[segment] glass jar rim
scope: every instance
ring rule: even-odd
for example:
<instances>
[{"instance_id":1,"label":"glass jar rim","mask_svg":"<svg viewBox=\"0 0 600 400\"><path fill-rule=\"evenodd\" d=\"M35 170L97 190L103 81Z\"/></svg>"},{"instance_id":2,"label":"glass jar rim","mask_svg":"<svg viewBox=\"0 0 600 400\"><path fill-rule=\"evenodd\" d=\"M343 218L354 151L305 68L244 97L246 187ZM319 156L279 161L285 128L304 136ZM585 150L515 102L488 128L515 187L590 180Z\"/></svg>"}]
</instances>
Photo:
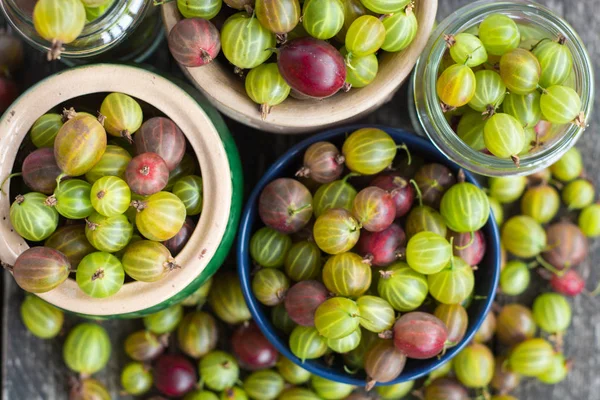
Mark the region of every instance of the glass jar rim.
<instances>
[{"instance_id":1,"label":"glass jar rim","mask_svg":"<svg viewBox=\"0 0 600 400\"><path fill-rule=\"evenodd\" d=\"M570 123L566 129L551 146L522 158L519 168L515 166L512 160L498 158L473 149L461 140L448 123L440 106L436 91L436 84L438 69L446 49L444 35L459 33L476 24L477 19L489 14L517 12L526 14L531 22L551 32L564 35L567 40L566 44L572 52L574 69L581 74L578 91L582 102L582 111L588 121L593 106L594 90L594 81L591 61L583 42L573 28L565 21L547 8L528 0L479 0L454 12L441 22L434 31L415 68L413 77L414 89L413 93L417 118L429 138L440 151L466 169L485 175L494 176L531 174L556 162L577 140L585 129Z\"/></svg>"}]
</instances>

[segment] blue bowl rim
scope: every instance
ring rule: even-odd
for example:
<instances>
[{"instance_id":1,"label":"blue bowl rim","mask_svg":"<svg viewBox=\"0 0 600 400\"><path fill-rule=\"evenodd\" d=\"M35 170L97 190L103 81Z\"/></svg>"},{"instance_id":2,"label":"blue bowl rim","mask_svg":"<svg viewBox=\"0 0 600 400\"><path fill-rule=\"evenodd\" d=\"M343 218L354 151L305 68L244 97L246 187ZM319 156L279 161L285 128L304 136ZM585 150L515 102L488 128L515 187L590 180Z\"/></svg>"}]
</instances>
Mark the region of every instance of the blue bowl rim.
<instances>
[{"instance_id":1,"label":"blue bowl rim","mask_svg":"<svg viewBox=\"0 0 600 400\"><path fill-rule=\"evenodd\" d=\"M262 305L253 297L251 286L249 244L257 214L257 204L260 194L266 185L275 179L282 169L287 168L291 161L295 159L312 144L337 138L341 135L363 128L378 128L399 137L411 150L416 149L420 154L436 153L439 158L446 159L445 165L455 171L462 169L459 165L449 160L427 140L402 129L373 124L355 124L328 130L314 135L293 146L274 163L264 174L254 188L248 199L241 218L236 253L238 262L237 267L243 295L254 320L267 339L272 343L281 354L311 373L326 379L357 386L364 386L364 380L356 378L348 374L325 368L315 360L306 360L304 363L291 352L287 343L282 341L277 334L269 329L270 317L264 314L261 309ZM491 309L496 292L500 273L500 239L497 225L491 212L490 217L486 225L490 225L492 236L486 235L489 243L493 244L485 250L491 253L491 258L493 262L493 278L491 293L487 293L484 303L484 310L470 326L463 340L457 345L447 350L444 355L435 360L426 367L419 367L412 370L403 372L399 377L392 381L384 383L377 383L377 386L386 386L413 380L423 377L455 357L463 348L469 344ZM480 187L479 183L469 171L464 170L466 181Z\"/></svg>"}]
</instances>

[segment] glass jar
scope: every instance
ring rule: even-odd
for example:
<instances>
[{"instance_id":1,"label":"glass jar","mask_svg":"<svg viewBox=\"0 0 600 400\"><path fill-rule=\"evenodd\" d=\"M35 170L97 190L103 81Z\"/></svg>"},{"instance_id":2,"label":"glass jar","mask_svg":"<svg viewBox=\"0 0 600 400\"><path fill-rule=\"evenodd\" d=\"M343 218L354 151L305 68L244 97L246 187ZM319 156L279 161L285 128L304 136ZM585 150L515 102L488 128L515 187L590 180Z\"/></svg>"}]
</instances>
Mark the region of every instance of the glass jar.
<instances>
[{"instance_id":1,"label":"glass jar","mask_svg":"<svg viewBox=\"0 0 600 400\"><path fill-rule=\"evenodd\" d=\"M410 113L414 128L421 134L426 134L436 147L450 159L468 170L487 176L528 175L548 166L557 161L568 149L574 145L585 129L574 124L556 125L545 134L543 145L526 155L521 156L519 168L509 159L501 159L476 150L464 143L452 129L443 112L436 91L436 85L440 65L447 48L444 36L457 34L466 31L474 34L480 22L490 14L499 13L509 16L517 23L521 32L521 47L529 49L543 38L556 38L562 34L573 57L573 72L563 85L569 86L576 90L582 100L582 111L585 115L586 121L590 121L590 113L593 107L594 89L593 69L588 53L580 38L571 26L547 8L526 0L501 1L491 0L481 0L464 7L451 14L436 28L415 67L412 83L412 100L414 107Z\"/></svg>"},{"instance_id":2,"label":"glass jar","mask_svg":"<svg viewBox=\"0 0 600 400\"><path fill-rule=\"evenodd\" d=\"M151 0L115 0L100 16L85 25L82 33L75 41L64 45L65 50L61 53L61 57L68 58L86 58L96 56L112 48L124 40L143 20L147 10L152 7ZM32 13L35 0L1 0L0 5L7 19L17 32L30 44L41 51L48 52L50 48L50 43L39 36L35 30L32 19Z\"/></svg>"}]
</instances>

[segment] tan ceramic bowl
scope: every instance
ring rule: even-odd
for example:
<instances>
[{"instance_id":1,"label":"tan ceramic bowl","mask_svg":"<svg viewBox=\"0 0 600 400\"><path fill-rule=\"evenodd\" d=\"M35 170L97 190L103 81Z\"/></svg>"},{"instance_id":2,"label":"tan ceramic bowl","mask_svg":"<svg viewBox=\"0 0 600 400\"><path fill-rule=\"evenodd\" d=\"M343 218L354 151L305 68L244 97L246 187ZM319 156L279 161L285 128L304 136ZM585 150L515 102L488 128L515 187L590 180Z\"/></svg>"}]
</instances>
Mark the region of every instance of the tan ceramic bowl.
<instances>
[{"instance_id":1,"label":"tan ceramic bowl","mask_svg":"<svg viewBox=\"0 0 600 400\"><path fill-rule=\"evenodd\" d=\"M151 72L133 67L112 65L92 65L68 70L48 78L24 93L9 109L0 121L0 177L6 177L11 173L19 147L35 120L53 108L70 99L94 93L121 92L150 104L173 120L184 132L199 162L203 178L204 200L203 211L196 229L187 245L175 259L182 268L174 271L162 280L154 283L131 282L125 284L117 294L104 299L95 299L88 296L79 289L74 279L70 279L52 291L40 295L40 297L62 309L96 318L125 317L138 317L164 308L179 301L198 288L220 266L232 243L237 227L241 205L241 178L233 177L241 175L239 158L232 140L222 120L217 115L214 124L207 114L215 113L210 105L201 106L191 95L170 81ZM3 262L13 265L18 256L30 246L13 230L9 217L9 208L17 192L0 196L0 256Z\"/></svg>"},{"instance_id":2,"label":"tan ceramic bowl","mask_svg":"<svg viewBox=\"0 0 600 400\"><path fill-rule=\"evenodd\" d=\"M412 44L400 53L383 53L379 58L379 72L374 82L364 88L352 90L348 93L340 93L327 99L302 101L290 97L283 103L273 108L266 120L262 120L256 104L250 100L246 94L243 81L234 74L232 66L216 62L197 68L181 67L183 71L194 84L213 104L216 108L229 117L254 128L276 133L291 134L304 133L326 128L358 119L366 115L388 101L408 76L427 43L434 24L439 0L416 0L417 5L415 11L419 26L418 34ZM176 1L163 5L163 18L166 30L170 32L174 25L183 18L177 8Z\"/></svg>"}]
</instances>

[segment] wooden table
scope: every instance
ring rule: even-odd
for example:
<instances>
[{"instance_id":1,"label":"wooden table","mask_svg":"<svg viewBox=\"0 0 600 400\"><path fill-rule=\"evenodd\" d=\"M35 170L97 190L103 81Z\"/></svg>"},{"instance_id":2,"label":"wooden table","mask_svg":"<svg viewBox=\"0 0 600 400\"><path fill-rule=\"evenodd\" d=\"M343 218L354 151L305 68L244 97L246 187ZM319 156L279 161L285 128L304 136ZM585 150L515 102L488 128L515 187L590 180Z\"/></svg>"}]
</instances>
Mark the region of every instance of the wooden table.
<instances>
[{"instance_id":1,"label":"wooden table","mask_svg":"<svg viewBox=\"0 0 600 400\"><path fill-rule=\"evenodd\" d=\"M51 341L42 341L29 334L20 321L19 309L23 294L7 273L0 273L2 292L1 300L2 324L1 335L2 383L1 400L67 400L69 372L62 362L62 343L65 336ZM581 296L571 302L574 310L573 323L566 335L566 356L574 361L573 369L566 381L556 386L548 386L529 380L525 381L515 394L521 400L543 399L548 400L597 400L600 396L600 381L597 377L600 363L600 310L598 301L586 296ZM256 165L255 170L245 170L246 192L250 190L266 168L290 146L303 138L279 136L258 132L228 120L228 124L235 138L245 165ZM597 8L599 0L539 0L567 19L578 31L587 46L595 66L600 65L600 42L597 29L600 24L600 15ZM114 349L110 365L96 377L107 384L115 399L119 398L119 371L127 361L121 347L125 336L142 326L140 320L128 321L111 321L102 323L110 333ZM403 85L392 101L375 112L364 122L384 124L407 129L412 129L406 109L407 85ZM590 123L590 127L578 146L584 154L588 175L596 185L600 185L600 175L595 171L600 165L600 141L596 140L596 131L600 118L600 113L596 113ZM45 65L41 55L28 50L27 64L29 68L20 75L19 80L24 89L41 78L63 68L60 64ZM593 289L600 276L593 268L600 263L600 240L590 242L590 258L580 267L587 278L589 291ZM155 67L181 75L170 59L164 44L150 60ZM471 0L440 0L439 19L443 18L458 7L468 4ZM529 304L543 286L533 288L519 300ZM66 329L78 322L76 318L69 317ZM596 78L596 91L600 93L600 80ZM510 303L511 299L500 297L498 301ZM233 258L227 265L233 267Z\"/></svg>"}]
</instances>

